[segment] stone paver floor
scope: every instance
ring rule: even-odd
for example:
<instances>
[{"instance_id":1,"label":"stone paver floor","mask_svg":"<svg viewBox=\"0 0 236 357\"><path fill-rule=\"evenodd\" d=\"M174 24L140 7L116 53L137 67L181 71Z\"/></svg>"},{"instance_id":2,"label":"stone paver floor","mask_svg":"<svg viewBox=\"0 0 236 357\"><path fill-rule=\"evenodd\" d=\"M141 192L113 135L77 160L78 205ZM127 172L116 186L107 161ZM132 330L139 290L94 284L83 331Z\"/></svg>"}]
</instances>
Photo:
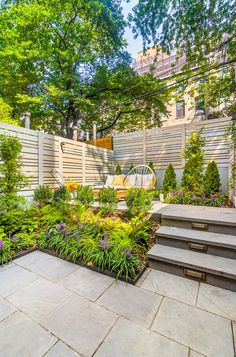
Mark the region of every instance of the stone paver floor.
<instances>
[{"instance_id":1,"label":"stone paver floor","mask_svg":"<svg viewBox=\"0 0 236 357\"><path fill-rule=\"evenodd\" d=\"M149 269L136 287L115 280L111 278L37 251L22 257L8 265L0 268L0 357L113 357L234 357L236 341L236 293L158 271Z\"/></svg>"}]
</instances>

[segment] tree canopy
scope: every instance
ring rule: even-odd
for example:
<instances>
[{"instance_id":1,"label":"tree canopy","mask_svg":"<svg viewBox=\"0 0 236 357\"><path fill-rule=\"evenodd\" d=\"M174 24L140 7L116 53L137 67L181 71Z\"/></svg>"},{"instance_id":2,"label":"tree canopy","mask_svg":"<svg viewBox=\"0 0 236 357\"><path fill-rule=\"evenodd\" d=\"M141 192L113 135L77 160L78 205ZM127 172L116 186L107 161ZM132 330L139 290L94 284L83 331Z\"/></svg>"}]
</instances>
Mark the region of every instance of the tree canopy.
<instances>
[{"instance_id":1,"label":"tree canopy","mask_svg":"<svg viewBox=\"0 0 236 357\"><path fill-rule=\"evenodd\" d=\"M96 121L99 132L108 131L114 128L118 130L125 128L140 128L159 125L161 116L166 113L165 103L168 98L168 93L162 82L156 79L150 74L143 77L138 76L130 67L130 57L126 51L126 43L123 38L125 24L119 0L7 0L2 5L0 9L0 96L12 109L13 118L17 118L25 111L31 111L33 128L42 128L52 133L57 133L71 137L72 126L76 125L85 130L91 130L93 121ZM142 93L152 89L159 90L159 95L155 97L143 97Z\"/></svg>"},{"instance_id":2,"label":"tree canopy","mask_svg":"<svg viewBox=\"0 0 236 357\"><path fill-rule=\"evenodd\" d=\"M222 98L233 100L232 93L235 92L235 79L234 64L236 60L236 47L235 0L175 0L171 1L161 0L139 0L137 5L133 8L133 12L130 16L130 20L133 25L133 31L136 37L142 35L144 49L148 47L157 45L164 51L168 53L173 51L177 52L177 57L184 56L186 60L183 72L187 77L194 68L195 73L199 72L208 71L205 80L205 94L210 105L216 106ZM221 69L221 75L217 75L216 69ZM215 69L212 73L211 69Z\"/></svg>"}]
</instances>

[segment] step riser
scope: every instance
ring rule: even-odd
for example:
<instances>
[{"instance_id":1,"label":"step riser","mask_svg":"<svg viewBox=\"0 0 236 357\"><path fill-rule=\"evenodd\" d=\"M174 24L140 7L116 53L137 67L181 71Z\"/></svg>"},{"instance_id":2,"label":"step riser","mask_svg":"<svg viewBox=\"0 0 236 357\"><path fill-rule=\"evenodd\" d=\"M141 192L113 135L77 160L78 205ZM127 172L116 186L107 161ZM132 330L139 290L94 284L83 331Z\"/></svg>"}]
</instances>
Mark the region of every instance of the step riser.
<instances>
[{"instance_id":1,"label":"step riser","mask_svg":"<svg viewBox=\"0 0 236 357\"><path fill-rule=\"evenodd\" d=\"M156 239L156 243L177 248L194 251L199 253L212 255L219 256L232 259L236 259L236 250L229 249L222 247L215 246L206 244L208 250L204 251L203 251L195 249L190 249L188 243L190 242L195 243L197 242L190 241L180 240L176 238L171 238L158 236ZM199 242L199 244L204 245L206 245L201 242Z\"/></svg>"},{"instance_id":2,"label":"step riser","mask_svg":"<svg viewBox=\"0 0 236 357\"><path fill-rule=\"evenodd\" d=\"M193 280L202 282L218 287L230 290L236 292L236 280L230 279L225 277L214 275L210 273L206 273L202 270L196 269L197 272L200 272L205 273L205 280L200 279L192 278L184 274L184 269L186 268L193 269L195 268L190 268L187 266L181 266L150 258L148 258L148 264L150 268L172 274L187 278Z\"/></svg>"},{"instance_id":3,"label":"step riser","mask_svg":"<svg viewBox=\"0 0 236 357\"><path fill-rule=\"evenodd\" d=\"M189 229L193 229L192 224L193 223L204 223L208 224L208 225L207 229L201 231L205 231L219 233L225 234L234 235L236 234L236 227L224 225L218 225L206 222L208 221L200 222L185 220L178 220L162 217L162 225L176 227L184 228Z\"/></svg>"}]
</instances>

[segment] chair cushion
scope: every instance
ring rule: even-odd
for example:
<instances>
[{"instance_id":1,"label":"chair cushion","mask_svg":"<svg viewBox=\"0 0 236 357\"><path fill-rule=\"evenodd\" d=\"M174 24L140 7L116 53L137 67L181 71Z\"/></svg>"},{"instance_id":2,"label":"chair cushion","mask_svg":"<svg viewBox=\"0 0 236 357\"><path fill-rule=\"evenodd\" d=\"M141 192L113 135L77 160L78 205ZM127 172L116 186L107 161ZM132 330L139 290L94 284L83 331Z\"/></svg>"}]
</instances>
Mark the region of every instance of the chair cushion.
<instances>
[{"instance_id":1,"label":"chair cushion","mask_svg":"<svg viewBox=\"0 0 236 357\"><path fill-rule=\"evenodd\" d=\"M113 181L114 175L107 175L107 177L104 187L111 187L113 183Z\"/></svg>"},{"instance_id":2,"label":"chair cushion","mask_svg":"<svg viewBox=\"0 0 236 357\"><path fill-rule=\"evenodd\" d=\"M115 175L113 179L112 185L115 187L117 186L122 187L120 186L124 187L123 185L124 179L124 175Z\"/></svg>"}]
</instances>

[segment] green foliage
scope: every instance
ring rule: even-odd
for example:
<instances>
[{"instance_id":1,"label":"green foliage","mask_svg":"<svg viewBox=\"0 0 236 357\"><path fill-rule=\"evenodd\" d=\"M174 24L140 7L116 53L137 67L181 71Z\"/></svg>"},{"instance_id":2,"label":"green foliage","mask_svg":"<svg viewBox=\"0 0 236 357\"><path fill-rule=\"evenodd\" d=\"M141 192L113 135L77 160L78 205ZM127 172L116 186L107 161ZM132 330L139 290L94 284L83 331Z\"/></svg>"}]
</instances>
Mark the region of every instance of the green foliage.
<instances>
[{"instance_id":1,"label":"green foliage","mask_svg":"<svg viewBox=\"0 0 236 357\"><path fill-rule=\"evenodd\" d=\"M66 187L67 186L63 186L56 189L55 190L53 194L52 201L53 204L56 205L60 205L66 203L68 203L70 200L70 195Z\"/></svg>"},{"instance_id":2,"label":"green foliage","mask_svg":"<svg viewBox=\"0 0 236 357\"><path fill-rule=\"evenodd\" d=\"M203 148L205 141L201 136L202 130L195 132L191 133L190 137L186 143L185 149L183 155L185 159L185 164L181 184L181 186L184 190L194 192L196 193L201 191L202 182L203 176L203 166L204 160L203 156L204 150Z\"/></svg>"},{"instance_id":3,"label":"green foliage","mask_svg":"<svg viewBox=\"0 0 236 357\"><path fill-rule=\"evenodd\" d=\"M153 162L150 162L148 165L153 172L155 173L155 168Z\"/></svg>"},{"instance_id":4,"label":"green foliage","mask_svg":"<svg viewBox=\"0 0 236 357\"><path fill-rule=\"evenodd\" d=\"M236 122L234 121L232 121L229 125L226 130L226 139L230 142L230 146L234 148L235 150L236 148Z\"/></svg>"},{"instance_id":5,"label":"green foliage","mask_svg":"<svg viewBox=\"0 0 236 357\"><path fill-rule=\"evenodd\" d=\"M117 207L117 203L118 201L117 196L117 192L114 188L110 188L103 188L99 191L99 195L98 199L99 203L99 206L101 210L104 214L107 214L115 211Z\"/></svg>"},{"instance_id":6,"label":"green foliage","mask_svg":"<svg viewBox=\"0 0 236 357\"><path fill-rule=\"evenodd\" d=\"M53 193L49 187L44 185L43 185L41 186L40 186L34 190L34 200L40 204L40 206L44 206L48 204L52 198L53 194Z\"/></svg>"},{"instance_id":7,"label":"green foliage","mask_svg":"<svg viewBox=\"0 0 236 357\"><path fill-rule=\"evenodd\" d=\"M130 66L131 58L125 50L126 42L123 37L126 24L123 14L120 0L107 1L95 0L64 1L54 0L23 0L19 1L6 1L0 12L0 80L1 96L13 109L14 117L18 117L25 111L30 111L32 115L31 123L33 128L39 129L43 128L48 132L72 137L72 125L78 125L84 130L92 131L92 124L95 120L99 132L110 132L114 127L116 130L141 128L160 125L160 116L167 113L165 104L168 94L164 82L150 74L139 76ZM159 95L140 98L136 95L159 89ZM153 121L148 120L152 115Z\"/></svg>"},{"instance_id":8,"label":"green foliage","mask_svg":"<svg viewBox=\"0 0 236 357\"><path fill-rule=\"evenodd\" d=\"M206 170L203 181L203 188L206 195L209 195L213 193L218 193L220 190L221 183L220 181L220 177L217 165L215 161L213 161L209 163Z\"/></svg>"},{"instance_id":9,"label":"green foliage","mask_svg":"<svg viewBox=\"0 0 236 357\"><path fill-rule=\"evenodd\" d=\"M127 212L130 216L135 217L133 216L138 216L146 214L148 210L150 210L152 206L153 193L151 192L147 192L145 189L141 188L135 188L133 189L129 189L127 195L125 199L127 206Z\"/></svg>"},{"instance_id":10,"label":"green foliage","mask_svg":"<svg viewBox=\"0 0 236 357\"><path fill-rule=\"evenodd\" d=\"M19 125L19 121L12 118L12 114L13 108L12 110L11 106L4 102L4 101L0 96L0 122L3 122L9 124L15 125Z\"/></svg>"},{"instance_id":11,"label":"green foliage","mask_svg":"<svg viewBox=\"0 0 236 357\"><path fill-rule=\"evenodd\" d=\"M181 191L176 191L178 192L173 192L169 193L169 194L165 200L165 203L176 204L198 205L203 206L208 206L221 207L226 206L227 200L225 196L219 193L211 194L207 197L204 193L202 194L197 194Z\"/></svg>"},{"instance_id":12,"label":"green foliage","mask_svg":"<svg viewBox=\"0 0 236 357\"><path fill-rule=\"evenodd\" d=\"M164 191L168 193L169 192L177 189L177 185L176 174L174 169L171 163L170 163L165 172L163 183L163 185Z\"/></svg>"},{"instance_id":13,"label":"green foliage","mask_svg":"<svg viewBox=\"0 0 236 357\"><path fill-rule=\"evenodd\" d=\"M61 257L75 262L78 260L87 265L96 267L100 270L109 270L114 272L117 278L122 276L126 278L133 277L133 279L144 265L142 257L150 247L150 223L146 220L141 220L138 218L131 219L130 222L125 222L118 218L114 219L108 218L101 218L100 215L94 215L90 209L87 213L87 219L81 224L76 225L74 228L69 224L62 222L56 225L48 225L43 229L38 237L38 245L42 248L54 249Z\"/></svg>"},{"instance_id":14,"label":"green foliage","mask_svg":"<svg viewBox=\"0 0 236 357\"><path fill-rule=\"evenodd\" d=\"M182 56L185 61L182 69L181 80L190 75L199 73L199 75L211 68L218 65L224 61L229 62L235 60L235 51L236 47L235 32L235 5L234 1L228 0L216 0L212 1L204 0L199 1L177 0L170 1L162 0L139 0L137 5L133 9L130 19L133 23L133 30L136 36L141 35L145 48L157 45L157 50L170 53L174 50L177 54L177 58ZM206 79L206 85L204 89L204 95L208 106L212 104L216 105L226 100L233 104L234 99L232 95L235 90L235 81L234 77L233 62L224 68L224 77L216 73L204 78ZM177 60L173 67L179 71L179 66ZM230 111L235 112L235 108ZM209 74L209 70L205 75Z\"/></svg>"},{"instance_id":15,"label":"green foliage","mask_svg":"<svg viewBox=\"0 0 236 357\"><path fill-rule=\"evenodd\" d=\"M129 169L129 173L134 167L133 163L131 163Z\"/></svg>"},{"instance_id":16,"label":"green foliage","mask_svg":"<svg viewBox=\"0 0 236 357\"><path fill-rule=\"evenodd\" d=\"M118 164L117 163L115 170L115 175L122 175L123 173L120 165Z\"/></svg>"},{"instance_id":17,"label":"green foliage","mask_svg":"<svg viewBox=\"0 0 236 357\"><path fill-rule=\"evenodd\" d=\"M87 206L91 205L94 201L94 196L92 188L89 186L85 186L79 185L77 191L77 198L78 202Z\"/></svg>"},{"instance_id":18,"label":"green foliage","mask_svg":"<svg viewBox=\"0 0 236 357\"><path fill-rule=\"evenodd\" d=\"M20 156L22 146L20 142L16 137L0 134L0 191L1 201L5 203L7 209L12 205L17 198L17 194L19 190L25 186L27 181L25 176L22 172L21 154Z\"/></svg>"}]
</instances>

